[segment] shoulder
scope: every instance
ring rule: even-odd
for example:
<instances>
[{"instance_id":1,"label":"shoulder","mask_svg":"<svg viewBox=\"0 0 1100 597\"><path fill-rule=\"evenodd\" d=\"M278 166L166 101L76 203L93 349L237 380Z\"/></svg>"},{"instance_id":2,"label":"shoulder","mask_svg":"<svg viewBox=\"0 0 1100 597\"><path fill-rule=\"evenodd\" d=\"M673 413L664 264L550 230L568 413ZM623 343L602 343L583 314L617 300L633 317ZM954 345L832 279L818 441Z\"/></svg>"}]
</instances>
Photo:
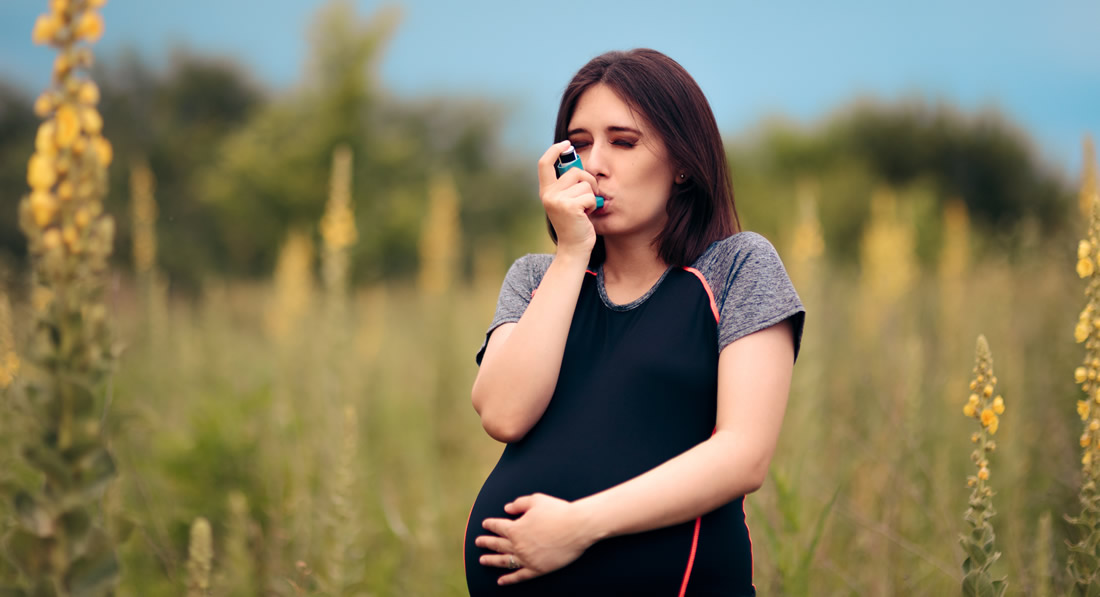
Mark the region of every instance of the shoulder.
<instances>
[{"instance_id":1,"label":"shoulder","mask_svg":"<svg viewBox=\"0 0 1100 597\"><path fill-rule=\"evenodd\" d=\"M714 242L706 250L691 266L701 272L716 290L730 282L732 278L747 274L755 275L781 272L786 277L780 258L773 245L763 236L754 232L744 231Z\"/></svg>"},{"instance_id":2,"label":"shoulder","mask_svg":"<svg viewBox=\"0 0 1100 597\"><path fill-rule=\"evenodd\" d=\"M506 274L503 286L526 296L539 285L554 256L547 254L527 254L517 259L511 266Z\"/></svg>"},{"instance_id":3,"label":"shoulder","mask_svg":"<svg viewBox=\"0 0 1100 597\"><path fill-rule=\"evenodd\" d=\"M515 260L509 270L508 277L519 276L529 279L540 279L544 275L553 259L553 256L549 254L527 254Z\"/></svg>"}]
</instances>

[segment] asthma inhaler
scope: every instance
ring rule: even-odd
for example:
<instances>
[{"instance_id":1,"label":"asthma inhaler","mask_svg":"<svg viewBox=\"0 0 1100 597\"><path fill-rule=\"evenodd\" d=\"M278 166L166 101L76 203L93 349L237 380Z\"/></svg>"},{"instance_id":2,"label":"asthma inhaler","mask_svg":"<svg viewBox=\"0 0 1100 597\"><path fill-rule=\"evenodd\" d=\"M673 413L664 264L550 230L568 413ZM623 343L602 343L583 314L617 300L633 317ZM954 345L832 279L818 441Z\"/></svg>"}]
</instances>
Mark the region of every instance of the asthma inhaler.
<instances>
[{"instance_id":1,"label":"asthma inhaler","mask_svg":"<svg viewBox=\"0 0 1100 597\"><path fill-rule=\"evenodd\" d=\"M579 168L583 169L582 163L574 148L571 147L561 154L555 162L555 168L558 179L567 171L572 168ZM596 196L596 210L601 209L604 204L604 198L600 196Z\"/></svg>"}]
</instances>

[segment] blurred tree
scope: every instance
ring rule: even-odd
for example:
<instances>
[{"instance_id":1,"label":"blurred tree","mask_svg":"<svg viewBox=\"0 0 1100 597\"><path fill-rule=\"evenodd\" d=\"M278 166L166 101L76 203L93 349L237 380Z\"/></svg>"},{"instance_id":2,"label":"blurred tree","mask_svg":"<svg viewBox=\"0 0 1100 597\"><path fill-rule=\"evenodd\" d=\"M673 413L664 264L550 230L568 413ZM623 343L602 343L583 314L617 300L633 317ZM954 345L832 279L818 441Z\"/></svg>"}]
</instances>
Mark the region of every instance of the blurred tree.
<instances>
[{"instance_id":1,"label":"blurred tree","mask_svg":"<svg viewBox=\"0 0 1100 597\"><path fill-rule=\"evenodd\" d=\"M357 15L353 3L335 0L321 10L312 28L309 67L300 90L271 102L219 145L216 162L202 173L202 196L218 209L221 241L227 248L231 268L239 272L269 272L279 243L287 230L319 220L327 194L329 158L334 147L344 143L353 149L354 192L360 241L352 253L353 276L359 280L412 275L417 269L417 250L429 182L435 172L453 170L460 193L470 190L484 199L472 202L462 221L475 229L474 239L482 233L500 237L515 231L519 213L537 215L537 201L519 202L509 200L533 194L506 165L492 158L500 128L499 107L476 101L447 100L410 102L387 97L377 81L377 67L383 46L395 29L400 16L395 8L384 8L366 20ZM468 264L472 244L465 245L460 263Z\"/></svg>"},{"instance_id":2,"label":"blurred tree","mask_svg":"<svg viewBox=\"0 0 1100 597\"><path fill-rule=\"evenodd\" d=\"M1038 159L1030 138L992 108L966 114L948 105L913 99L893 103L855 102L818 126L805 129L781 122L769 122L744 141L732 145L731 160L740 206L751 226L775 233L794 211L781 208L793 205L794 181L809 178L821 181L822 214L829 247L842 257L853 260L857 252L856 240L868 214L869 199L878 185L924 190L901 194L917 197L931 192L939 204L960 196L977 224L1001 239L1009 237L1025 222L1037 223L1043 233L1053 233L1065 225L1072 194L1070 186ZM769 198L766 203L752 198L760 193Z\"/></svg>"}]
</instances>

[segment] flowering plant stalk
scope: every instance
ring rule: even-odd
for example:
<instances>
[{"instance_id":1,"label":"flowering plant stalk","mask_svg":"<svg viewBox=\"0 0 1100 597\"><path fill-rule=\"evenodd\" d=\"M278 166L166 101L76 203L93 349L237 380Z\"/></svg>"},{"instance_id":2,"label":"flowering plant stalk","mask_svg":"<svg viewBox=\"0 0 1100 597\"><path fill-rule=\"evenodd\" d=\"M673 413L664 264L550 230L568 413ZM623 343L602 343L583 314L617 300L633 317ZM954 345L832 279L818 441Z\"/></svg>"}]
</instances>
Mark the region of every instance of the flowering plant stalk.
<instances>
[{"instance_id":1,"label":"flowering plant stalk","mask_svg":"<svg viewBox=\"0 0 1100 597\"><path fill-rule=\"evenodd\" d=\"M990 573L990 567L1001 555L994 547L995 536L991 521L995 513L992 503L993 492L989 482L990 474L988 457L997 449L993 438L999 427L999 417L1005 411L1004 400L1000 395L994 396L997 380L993 373L991 352L983 334L977 338L976 365L973 370L974 377L969 386L971 393L963 410L965 416L978 419L981 429L971 435L971 440L976 446L970 457L978 469L976 475L968 476L967 485L972 488L965 517L970 531L960 536L960 542L967 556L963 563L963 594L968 597L999 597L1004 594L1006 587L1005 578L993 579Z\"/></svg>"},{"instance_id":2,"label":"flowering plant stalk","mask_svg":"<svg viewBox=\"0 0 1100 597\"><path fill-rule=\"evenodd\" d=\"M1077 402L1077 411L1085 427L1079 441L1082 451L1082 482L1079 494L1080 514L1066 519L1078 528L1079 541L1070 545L1068 569L1079 595L1100 595L1100 492L1098 488L1100 477L1100 372L1100 266L1100 197L1093 183L1090 189L1087 175L1082 194L1088 193L1090 205L1087 237L1079 242L1076 269L1077 274L1086 281L1086 304L1079 317L1074 333L1076 342L1085 344L1085 355L1081 366L1075 368L1074 377L1084 393L1084 399ZM1085 168L1093 168L1088 161Z\"/></svg>"},{"instance_id":3,"label":"flowering plant stalk","mask_svg":"<svg viewBox=\"0 0 1100 597\"><path fill-rule=\"evenodd\" d=\"M30 192L19 205L20 225L27 237L34 278L32 301L34 310L33 336L27 357L26 402L36 426L25 436L21 451L30 467L39 473L41 484L35 489L14 492L16 524L4 539L4 551L19 570L19 587L4 587L6 595L103 595L112 593L119 569L111 535L102 522L100 499L116 470L102 429L106 382L113 364L105 307L101 298L114 232L113 220L102 212L112 148L102 135L103 122L98 112L99 91L94 82L80 73L93 63L89 45L101 37L104 23L98 11L106 0L50 0L49 11L38 18L32 33L33 42L58 48L51 87L35 101L35 113L44 119L36 135L34 153L27 164Z\"/></svg>"}]
</instances>

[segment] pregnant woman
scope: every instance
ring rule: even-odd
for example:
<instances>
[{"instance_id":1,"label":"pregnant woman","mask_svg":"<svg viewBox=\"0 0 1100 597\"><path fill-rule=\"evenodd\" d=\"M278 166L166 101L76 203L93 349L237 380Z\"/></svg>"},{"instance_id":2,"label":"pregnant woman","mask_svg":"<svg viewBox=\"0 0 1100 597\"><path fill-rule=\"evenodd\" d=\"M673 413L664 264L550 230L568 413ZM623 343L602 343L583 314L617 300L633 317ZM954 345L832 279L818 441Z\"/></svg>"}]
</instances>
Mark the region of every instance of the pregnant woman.
<instances>
[{"instance_id":1,"label":"pregnant woman","mask_svg":"<svg viewBox=\"0 0 1100 597\"><path fill-rule=\"evenodd\" d=\"M507 445L472 507L463 548L470 595L753 595L751 545L743 508L744 496L762 486L778 438L805 313L774 248L761 235L740 231L725 153L713 114L698 85L679 64L659 52L644 49L603 54L580 69L563 94L552 144L538 162L540 196L556 246L554 255L528 255L517 260L506 275L492 323L477 359L480 367L471 396L486 433ZM572 147L584 165L556 176L554 160Z\"/></svg>"}]
</instances>

